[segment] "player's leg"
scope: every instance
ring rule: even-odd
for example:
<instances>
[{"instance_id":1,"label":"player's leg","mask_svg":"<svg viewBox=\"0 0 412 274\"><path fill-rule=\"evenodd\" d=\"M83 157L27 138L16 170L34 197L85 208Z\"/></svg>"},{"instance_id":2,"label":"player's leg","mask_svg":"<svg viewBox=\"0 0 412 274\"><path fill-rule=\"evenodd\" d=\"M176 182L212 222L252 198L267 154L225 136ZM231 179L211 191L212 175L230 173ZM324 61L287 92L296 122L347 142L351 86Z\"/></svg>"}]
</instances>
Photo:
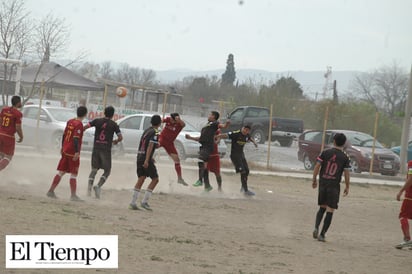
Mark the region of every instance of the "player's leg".
<instances>
[{"instance_id":1,"label":"player's leg","mask_svg":"<svg viewBox=\"0 0 412 274\"><path fill-rule=\"evenodd\" d=\"M13 138L6 137L1 136L0 143L1 141L0 149L0 153L2 156L0 159L0 171L1 171L7 167L11 161L13 157L15 148L15 139Z\"/></svg>"},{"instance_id":2,"label":"player's leg","mask_svg":"<svg viewBox=\"0 0 412 274\"><path fill-rule=\"evenodd\" d=\"M100 199L101 188L106 181L109 176L111 172L111 151L102 151L100 152L101 166L104 171L102 175L99 180L99 183L94 188L96 198Z\"/></svg>"},{"instance_id":3,"label":"player's leg","mask_svg":"<svg viewBox=\"0 0 412 274\"><path fill-rule=\"evenodd\" d=\"M220 172L216 172L215 175L218 187L218 191L222 191L222 178Z\"/></svg>"},{"instance_id":4,"label":"player's leg","mask_svg":"<svg viewBox=\"0 0 412 274\"><path fill-rule=\"evenodd\" d=\"M77 177L80 164L80 160L79 158L75 161L71 158L69 159L70 179L70 183L71 197L71 201L83 201L78 197L76 193L77 187Z\"/></svg>"},{"instance_id":5,"label":"player's leg","mask_svg":"<svg viewBox=\"0 0 412 274\"><path fill-rule=\"evenodd\" d=\"M58 172L54 177L51 185L46 195L48 197L56 199L57 197L54 191L60 182L62 177L64 176L65 172L63 171L58 171Z\"/></svg>"},{"instance_id":6,"label":"player's leg","mask_svg":"<svg viewBox=\"0 0 412 274\"><path fill-rule=\"evenodd\" d=\"M9 155L3 154L3 156L0 160L0 171L1 171L6 168L11 161L13 156Z\"/></svg>"},{"instance_id":7,"label":"player's leg","mask_svg":"<svg viewBox=\"0 0 412 274\"><path fill-rule=\"evenodd\" d=\"M140 194L141 188L147 176L146 172L143 166L143 162L137 162L137 167L136 171L138 178L133 191L132 199L129 205L129 209L136 210L138 210L137 203L136 205L139 196Z\"/></svg>"},{"instance_id":8,"label":"player's leg","mask_svg":"<svg viewBox=\"0 0 412 274\"><path fill-rule=\"evenodd\" d=\"M148 210L152 210L148 203L149 200L152 194L152 193L156 186L159 181L159 177L158 174L157 169L153 162L150 162L147 171L148 175L151 179L151 181L145 192L144 198L142 200L141 205L144 209Z\"/></svg>"},{"instance_id":9,"label":"player's leg","mask_svg":"<svg viewBox=\"0 0 412 274\"><path fill-rule=\"evenodd\" d=\"M338 208L339 197L340 193L340 186L338 183L337 185L333 185L327 186L326 191L326 205L327 203L326 211L326 215L323 224L323 226L318 238L319 241L325 241L325 235L329 228L331 224L334 211L334 210Z\"/></svg>"},{"instance_id":10,"label":"player's leg","mask_svg":"<svg viewBox=\"0 0 412 274\"><path fill-rule=\"evenodd\" d=\"M399 215L399 217L401 228L403 235L403 242L402 242L398 245L395 247L400 249L406 246L412 246L412 243L410 233L409 219L412 219L412 201L408 199L404 199L402 203L401 209Z\"/></svg>"},{"instance_id":11,"label":"player's leg","mask_svg":"<svg viewBox=\"0 0 412 274\"><path fill-rule=\"evenodd\" d=\"M254 196L255 194L255 193L249 190L248 187L248 180L249 170L247 162L244 156L241 159L242 170L241 174L241 178L242 186L245 192L243 193L247 196Z\"/></svg>"}]
</instances>

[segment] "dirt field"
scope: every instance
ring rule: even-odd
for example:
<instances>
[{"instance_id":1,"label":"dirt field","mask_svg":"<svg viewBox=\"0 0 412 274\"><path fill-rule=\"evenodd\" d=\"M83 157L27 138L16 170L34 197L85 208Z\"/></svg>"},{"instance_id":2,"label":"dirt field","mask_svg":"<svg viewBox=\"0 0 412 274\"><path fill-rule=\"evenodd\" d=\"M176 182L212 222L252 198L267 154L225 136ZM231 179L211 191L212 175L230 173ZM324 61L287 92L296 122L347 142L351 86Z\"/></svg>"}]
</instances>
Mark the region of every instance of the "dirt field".
<instances>
[{"instance_id":1,"label":"dirt field","mask_svg":"<svg viewBox=\"0 0 412 274\"><path fill-rule=\"evenodd\" d=\"M52 200L44 197L55 173L58 158L45 155L33 156L16 156L12 164L0 176L0 247L0 273L233 273L323 273L327 274L360 273L411 273L410 265L412 250L397 250L393 247L403 239L397 217L400 205L395 199L398 187L363 185L352 185L349 196L341 199L340 208L335 214L325 243L314 240L311 235L315 216L317 191L313 190L309 180L287 178L272 176L252 176L248 182L257 195L253 198L244 198L239 192L239 177L233 174L223 174L224 194L214 190L206 195L201 189L176 185L174 171L171 163L159 163L160 182L150 202L154 212L127 210L136 178L133 158L114 162L112 175L104 187L101 200L85 197L90 162L89 155L83 155L78 185L78 195L85 199L84 203L69 202L68 177L64 177L56 192L60 199ZM119 234L119 270L5 270L4 236L8 234ZM196 181L196 170L183 169L184 177L189 182ZM212 175L212 186L216 185Z\"/></svg>"}]
</instances>

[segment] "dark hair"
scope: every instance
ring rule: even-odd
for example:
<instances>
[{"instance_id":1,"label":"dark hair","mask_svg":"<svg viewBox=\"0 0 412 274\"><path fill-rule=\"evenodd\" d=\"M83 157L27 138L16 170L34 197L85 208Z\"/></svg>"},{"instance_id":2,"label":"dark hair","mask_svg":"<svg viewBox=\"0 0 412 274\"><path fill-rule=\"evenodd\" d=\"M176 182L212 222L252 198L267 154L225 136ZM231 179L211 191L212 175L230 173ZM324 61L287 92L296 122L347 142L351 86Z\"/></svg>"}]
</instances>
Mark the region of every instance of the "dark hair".
<instances>
[{"instance_id":1,"label":"dark hair","mask_svg":"<svg viewBox=\"0 0 412 274\"><path fill-rule=\"evenodd\" d=\"M173 120L175 120L176 116L179 116L179 113L175 112L177 113L171 113L170 115Z\"/></svg>"},{"instance_id":2,"label":"dark hair","mask_svg":"<svg viewBox=\"0 0 412 274\"><path fill-rule=\"evenodd\" d=\"M244 125L244 128L246 128L250 130L251 128L251 126L249 125Z\"/></svg>"},{"instance_id":3,"label":"dark hair","mask_svg":"<svg viewBox=\"0 0 412 274\"><path fill-rule=\"evenodd\" d=\"M157 126L161 124L161 118L160 116L156 114L157 115L153 115L151 118L151 122L152 126Z\"/></svg>"},{"instance_id":4,"label":"dark hair","mask_svg":"<svg viewBox=\"0 0 412 274\"><path fill-rule=\"evenodd\" d=\"M215 120L218 120L220 116L219 113L220 112L215 111L211 111L211 113L215 118Z\"/></svg>"},{"instance_id":5,"label":"dark hair","mask_svg":"<svg viewBox=\"0 0 412 274\"><path fill-rule=\"evenodd\" d=\"M104 113L105 117L112 118L114 115L115 110L113 106L109 106L105 108Z\"/></svg>"},{"instance_id":6,"label":"dark hair","mask_svg":"<svg viewBox=\"0 0 412 274\"><path fill-rule=\"evenodd\" d=\"M87 115L87 111L88 112L86 107L84 106L79 106L77 109L77 117L83 117Z\"/></svg>"},{"instance_id":7,"label":"dark hair","mask_svg":"<svg viewBox=\"0 0 412 274\"><path fill-rule=\"evenodd\" d=\"M16 95L14 96L13 96L11 100L12 106L16 106L17 104L21 102L21 97Z\"/></svg>"},{"instance_id":8,"label":"dark hair","mask_svg":"<svg viewBox=\"0 0 412 274\"><path fill-rule=\"evenodd\" d=\"M346 136L342 133L336 133L333 138L335 142L336 146L343 147L346 142Z\"/></svg>"}]
</instances>

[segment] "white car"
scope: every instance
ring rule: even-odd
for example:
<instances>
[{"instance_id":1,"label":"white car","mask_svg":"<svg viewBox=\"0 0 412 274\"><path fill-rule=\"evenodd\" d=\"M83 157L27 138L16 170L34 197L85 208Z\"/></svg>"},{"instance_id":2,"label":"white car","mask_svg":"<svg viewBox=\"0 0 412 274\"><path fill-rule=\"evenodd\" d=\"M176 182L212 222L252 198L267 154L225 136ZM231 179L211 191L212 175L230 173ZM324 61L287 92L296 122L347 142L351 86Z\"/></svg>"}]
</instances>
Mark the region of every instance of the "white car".
<instances>
[{"instance_id":1,"label":"white car","mask_svg":"<svg viewBox=\"0 0 412 274\"><path fill-rule=\"evenodd\" d=\"M150 119L151 121L152 114L132 114L124 117L116 121L119 126L123 136L123 141L117 145L112 147L115 154L132 153L137 153L139 142L144 130L151 126ZM179 154L180 159L193 158L197 157L198 155L200 145L198 142L186 139L184 134L189 134L194 137L200 136L200 132L187 122L186 125L177 137L174 143ZM92 150L94 139L94 128L90 128L84 132L82 149L87 150ZM221 140L218 147L218 150L221 157L225 156L227 148L225 143ZM161 152L164 152L164 149L160 149Z\"/></svg>"}]
</instances>

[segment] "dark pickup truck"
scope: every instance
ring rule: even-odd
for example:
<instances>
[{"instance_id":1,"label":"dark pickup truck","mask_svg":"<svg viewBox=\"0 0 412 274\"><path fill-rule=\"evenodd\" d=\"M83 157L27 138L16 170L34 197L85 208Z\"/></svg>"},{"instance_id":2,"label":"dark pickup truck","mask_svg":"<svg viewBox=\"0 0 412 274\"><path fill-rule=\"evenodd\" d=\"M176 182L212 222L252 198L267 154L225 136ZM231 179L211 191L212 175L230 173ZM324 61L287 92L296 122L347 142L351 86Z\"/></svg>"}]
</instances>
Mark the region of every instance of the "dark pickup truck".
<instances>
[{"instance_id":1,"label":"dark pickup truck","mask_svg":"<svg viewBox=\"0 0 412 274\"><path fill-rule=\"evenodd\" d=\"M249 125L251 128L251 135L257 143L263 143L268 139L270 112L268 108L249 106L241 106L236 108L227 116L230 121L230 126L223 131L226 132L240 129L243 125ZM281 146L290 147L294 139L297 139L299 135L303 132L303 120L295 119L272 117L272 141L278 141Z\"/></svg>"}]
</instances>

